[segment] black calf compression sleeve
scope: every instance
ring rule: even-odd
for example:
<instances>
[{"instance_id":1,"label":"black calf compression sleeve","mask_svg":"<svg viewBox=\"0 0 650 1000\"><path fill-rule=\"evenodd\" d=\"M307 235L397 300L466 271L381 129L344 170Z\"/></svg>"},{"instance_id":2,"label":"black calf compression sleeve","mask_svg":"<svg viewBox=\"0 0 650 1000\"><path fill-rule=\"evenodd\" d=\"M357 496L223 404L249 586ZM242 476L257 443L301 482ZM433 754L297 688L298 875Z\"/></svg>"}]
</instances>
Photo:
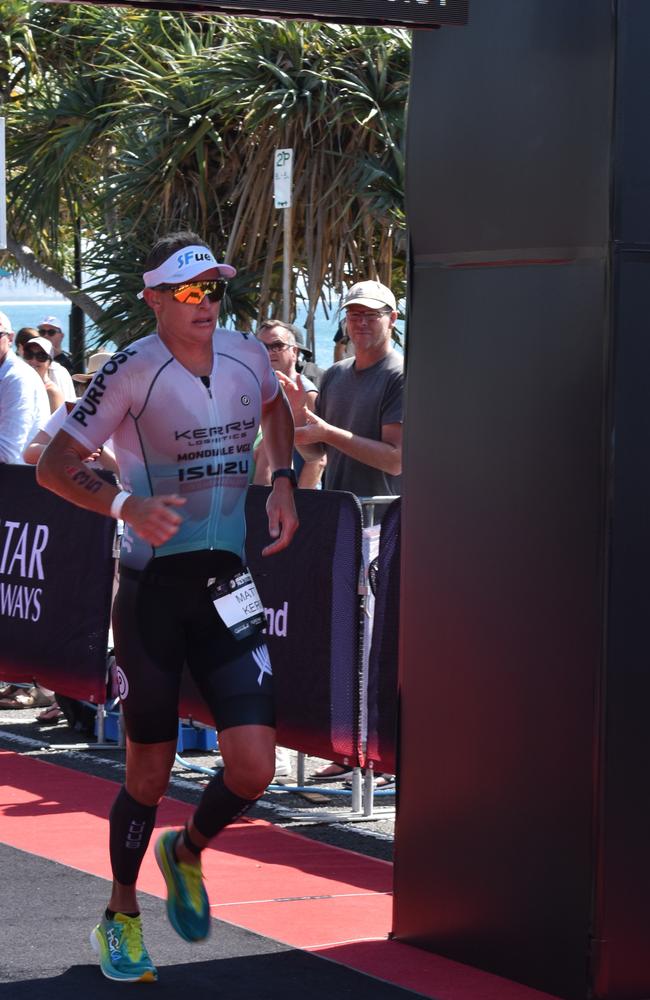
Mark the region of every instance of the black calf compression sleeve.
<instances>
[{"instance_id":1,"label":"black calf compression sleeve","mask_svg":"<svg viewBox=\"0 0 650 1000\"><path fill-rule=\"evenodd\" d=\"M118 882L125 885L135 884L154 826L157 807L142 804L133 799L123 785L110 811L110 856L113 875Z\"/></svg>"},{"instance_id":2,"label":"black calf compression sleeve","mask_svg":"<svg viewBox=\"0 0 650 1000\"><path fill-rule=\"evenodd\" d=\"M231 822L252 807L256 800L249 800L238 796L228 789L224 781L224 772L222 768L210 781L203 793L193 818L196 829L206 838L212 838Z\"/></svg>"}]
</instances>

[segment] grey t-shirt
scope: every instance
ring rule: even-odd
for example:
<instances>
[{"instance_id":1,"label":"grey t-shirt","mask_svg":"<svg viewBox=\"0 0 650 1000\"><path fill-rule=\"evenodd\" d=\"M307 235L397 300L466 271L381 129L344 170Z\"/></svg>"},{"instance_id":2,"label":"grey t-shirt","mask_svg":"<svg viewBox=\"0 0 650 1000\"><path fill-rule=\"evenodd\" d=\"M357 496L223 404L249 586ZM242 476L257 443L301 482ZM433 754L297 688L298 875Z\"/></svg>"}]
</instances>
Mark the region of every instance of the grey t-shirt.
<instances>
[{"instance_id":1,"label":"grey t-shirt","mask_svg":"<svg viewBox=\"0 0 650 1000\"><path fill-rule=\"evenodd\" d=\"M357 370L354 357L332 365L324 375L316 411L327 422L365 438L381 441L382 425L400 423L403 419L403 357L392 349L387 356L369 368ZM401 477L389 475L349 457L331 446L326 446L327 456L324 484L326 489L349 491L358 496L399 495L401 491Z\"/></svg>"}]
</instances>

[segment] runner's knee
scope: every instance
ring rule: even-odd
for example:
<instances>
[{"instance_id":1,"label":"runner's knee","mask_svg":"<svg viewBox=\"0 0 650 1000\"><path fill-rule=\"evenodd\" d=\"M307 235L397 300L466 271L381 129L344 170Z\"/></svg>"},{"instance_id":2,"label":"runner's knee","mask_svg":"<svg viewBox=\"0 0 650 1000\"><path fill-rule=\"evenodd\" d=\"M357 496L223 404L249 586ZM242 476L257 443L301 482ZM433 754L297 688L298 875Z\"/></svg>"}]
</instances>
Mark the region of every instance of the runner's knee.
<instances>
[{"instance_id":1,"label":"runner's knee","mask_svg":"<svg viewBox=\"0 0 650 1000\"><path fill-rule=\"evenodd\" d=\"M168 787L171 769L175 752L175 744L164 744L146 745L129 743L127 754L127 762L126 787L130 795L138 801L148 805L156 805L164 795Z\"/></svg>"},{"instance_id":2,"label":"runner's knee","mask_svg":"<svg viewBox=\"0 0 650 1000\"><path fill-rule=\"evenodd\" d=\"M228 787L237 795L247 799L254 799L260 796L273 779L275 771L275 760L274 755L269 757L265 754L257 754L235 759L232 763L228 762L225 768L225 780Z\"/></svg>"},{"instance_id":3,"label":"runner's knee","mask_svg":"<svg viewBox=\"0 0 650 1000\"><path fill-rule=\"evenodd\" d=\"M125 785L130 795L138 801L148 805L157 805L165 794L169 784L169 771L163 774L146 773L144 774L128 775Z\"/></svg>"}]
</instances>

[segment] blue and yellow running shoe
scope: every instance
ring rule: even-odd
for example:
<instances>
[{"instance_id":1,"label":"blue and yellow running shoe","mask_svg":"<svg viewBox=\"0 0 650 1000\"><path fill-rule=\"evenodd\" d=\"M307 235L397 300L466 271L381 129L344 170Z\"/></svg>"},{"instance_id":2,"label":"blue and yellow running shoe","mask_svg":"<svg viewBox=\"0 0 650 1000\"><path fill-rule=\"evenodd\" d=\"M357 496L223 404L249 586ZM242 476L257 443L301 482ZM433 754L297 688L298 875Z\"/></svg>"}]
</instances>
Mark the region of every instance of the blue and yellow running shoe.
<instances>
[{"instance_id":1,"label":"blue and yellow running shoe","mask_svg":"<svg viewBox=\"0 0 650 1000\"><path fill-rule=\"evenodd\" d=\"M126 982L157 982L157 971L150 958L143 941L142 925L140 916L130 917L116 912L114 920L108 920L105 915L91 933L90 941L93 948L99 957L101 971L108 979Z\"/></svg>"},{"instance_id":2,"label":"blue and yellow running shoe","mask_svg":"<svg viewBox=\"0 0 650 1000\"><path fill-rule=\"evenodd\" d=\"M200 866L196 866L177 861L174 852L174 846L178 831L170 830L160 835L155 845L155 856L167 886L167 914L172 925L179 935L187 941L194 942L204 940L210 932L210 918L209 903L203 880Z\"/></svg>"}]
</instances>

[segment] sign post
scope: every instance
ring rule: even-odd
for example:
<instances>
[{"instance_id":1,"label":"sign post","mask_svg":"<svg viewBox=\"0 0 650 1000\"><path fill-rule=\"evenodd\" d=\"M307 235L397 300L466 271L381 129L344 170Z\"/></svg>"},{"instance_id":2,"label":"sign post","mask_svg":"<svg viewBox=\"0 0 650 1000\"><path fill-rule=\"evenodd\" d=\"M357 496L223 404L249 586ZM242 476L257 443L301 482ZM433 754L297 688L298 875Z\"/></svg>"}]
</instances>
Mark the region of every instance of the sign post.
<instances>
[{"instance_id":1,"label":"sign post","mask_svg":"<svg viewBox=\"0 0 650 1000\"><path fill-rule=\"evenodd\" d=\"M275 151L274 166L274 203L276 208L283 211L284 238L283 243L283 303L282 318L284 322L290 322L292 258L292 193L293 149L279 149Z\"/></svg>"},{"instance_id":2,"label":"sign post","mask_svg":"<svg viewBox=\"0 0 650 1000\"><path fill-rule=\"evenodd\" d=\"M6 249L6 184L5 180L6 172L5 143L5 119L0 116L0 249Z\"/></svg>"}]
</instances>

